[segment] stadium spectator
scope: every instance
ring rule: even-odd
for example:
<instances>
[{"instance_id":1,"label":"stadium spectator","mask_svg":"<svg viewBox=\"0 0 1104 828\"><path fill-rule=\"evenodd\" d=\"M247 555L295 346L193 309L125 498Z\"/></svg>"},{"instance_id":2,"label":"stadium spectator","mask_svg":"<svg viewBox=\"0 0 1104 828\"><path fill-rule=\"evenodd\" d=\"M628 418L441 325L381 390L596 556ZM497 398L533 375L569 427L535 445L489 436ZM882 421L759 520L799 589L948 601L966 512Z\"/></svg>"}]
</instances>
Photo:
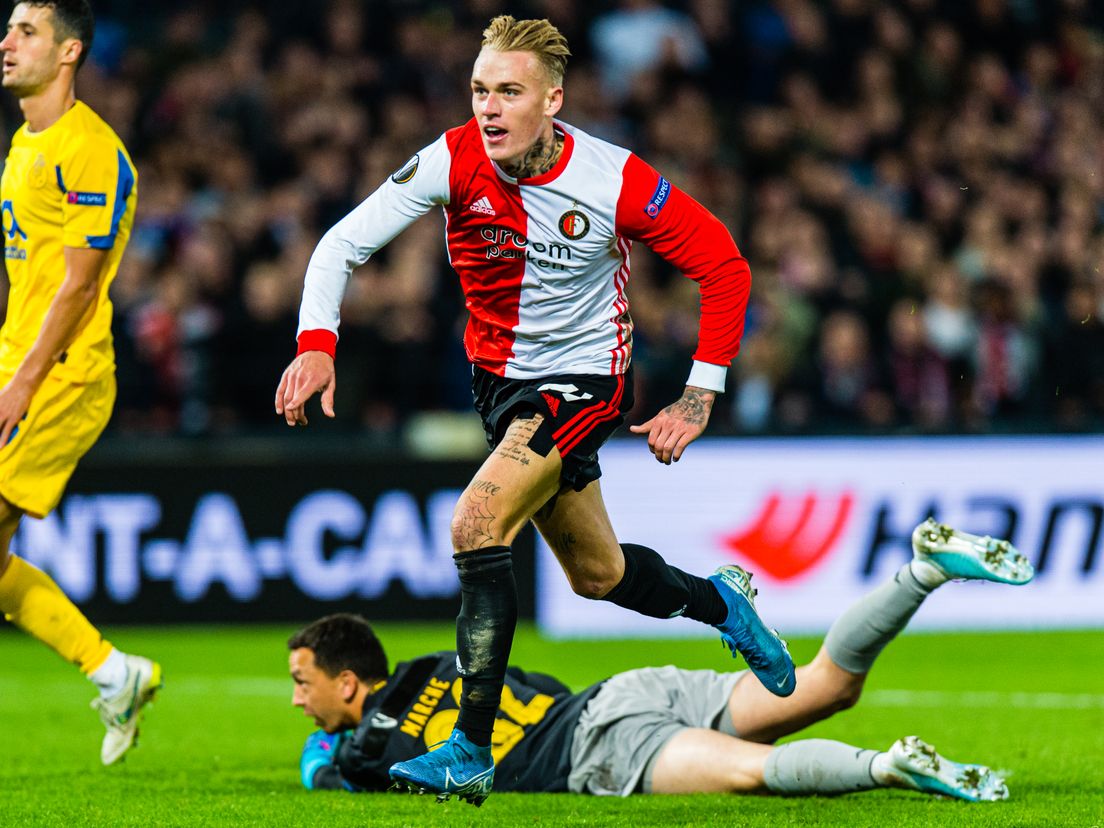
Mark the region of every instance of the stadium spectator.
<instances>
[{"instance_id":1,"label":"stadium spectator","mask_svg":"<svg viewBox=\"0 0 1104 828\"><path fill-rule=\"evenodd\" d=\"M1066 294L1063 319L1050 332L1047 344L1047 368L1045 374L1052 386L1058 426L1063 429L1080 430L1104 413L1104 326L1100 317L1104 303L1104 291L1097 289L1089 282L1079 281L1070 286Z\"/></svg>"},{"instance_id":2,"label":"stadium spectator","mask_svg":"<svg viewBox=\"0 0 1104 828\"><path fill-rule=\"evenodd\" d=\"M892 399L886 394L881 364L873 352L866 323L852 310L837 310L828 315L821 328L817 356L804 371L797 373L798 383L785 393L798 398L787 403L790 410L811 411L838 430L851 430L863 426L885 426L894 416ZM808 427L808 422L794 421L792 427Z\"/></svg>"},{"instance_id":3,"label":"stadium spectator","mask_svg":"<svg viewBox=\"0 0 1104 828\"><path fill-rule=\"evenodd\" d=\"M996 279L984 281L977 286L977 298L979 326L974 359L976 374L974 403L977 413L984 418L991 418L996 411L1010 416L1018 413L1027 402L1029 381L1035 364L1034 341L1019 318L1010 286Z\"/></svg>"},{"instance_id":4,"label":"stadium spectator","mask_svg":"<svg viewBox=\"0 0 1104 828\"><path fill-rule=\"evenodd\" d=\"M505 791L566 791L595 794L762 792L793 795L838 794L884 787L898 787L974 801L1000 800L1009 796L1001 774L979 765L964 765L945 759L915 736L899 740L887 751L865 750L827 739L794 740L776 747L775 742L856 703L878 655L902 629L932 591L953 576L1022 584L1032 579L1031 565L1006 542L966 535L929 520L913 532L914 559L835 620L814 660L800 667L796 693L784 699L773 696L744 673L681 670L671 666L626 671L574 694L554 677L511 668L495 724L494 749L499 766L497 785ZM459 676L455 651L434 653L389 668L384 649L367 622L357 615L330 615L307 626L288 639L290 673L295 685L292 702L321 729L308 737L300 758L300 777L306 788L378 792L391 784L387 769L445 737L457 716Z\"/></svg>"},{"instance_id":5,"label":"stadium spectator","mask_svg":"<svg viewBox=\"0 0 1104 828\"><path fill-rule=\"evenodd\" d=\"M618 8L597 18L593 23L590 31L595 59L600 69L603 85L614 101L622 101L631 95L642 95L641 84L655 84L653 73L667 71L701 73L706 67L707 51L693 19L654 0L619 0Z\"/></svg>"},{"instance_id":6,"label":"stadium spectator","mask_svg":"<svg viewBox=\"0 0 1104 828\"><path fill-rule=\"evenodd\" d=\"M897 417L923 431L944 430L948 428L953 409L950 377L947 363L928 344L922 318L913 299L903 299L893 306L889 318L889 333L890 341L887 370L893 400L897 404Z\"/></svg>"}]
</instances>

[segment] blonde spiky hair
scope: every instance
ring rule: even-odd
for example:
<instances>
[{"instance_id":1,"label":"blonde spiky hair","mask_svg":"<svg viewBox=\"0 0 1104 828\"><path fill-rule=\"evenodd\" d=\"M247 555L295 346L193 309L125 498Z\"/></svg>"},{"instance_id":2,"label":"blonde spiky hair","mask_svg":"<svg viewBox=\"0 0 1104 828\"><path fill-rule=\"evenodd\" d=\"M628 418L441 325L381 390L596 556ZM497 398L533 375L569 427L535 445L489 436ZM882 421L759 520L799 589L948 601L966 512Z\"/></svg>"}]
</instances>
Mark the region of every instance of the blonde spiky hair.
<instances>
[{"instance_id":1,"label":"blonde spiky hair","mask_svg":"<svg viewBox=\"0 0 1104 828\"><path fill-rule=\"evenodd\" d=\"M500 15L492 20L483 33L482 47L504 52L509 51L523 51L533 53L545 69L554 87L562 86L564 73L570 53L565 36L547 19L517 20L509 15Z\"/></svg>"}]
</instances>

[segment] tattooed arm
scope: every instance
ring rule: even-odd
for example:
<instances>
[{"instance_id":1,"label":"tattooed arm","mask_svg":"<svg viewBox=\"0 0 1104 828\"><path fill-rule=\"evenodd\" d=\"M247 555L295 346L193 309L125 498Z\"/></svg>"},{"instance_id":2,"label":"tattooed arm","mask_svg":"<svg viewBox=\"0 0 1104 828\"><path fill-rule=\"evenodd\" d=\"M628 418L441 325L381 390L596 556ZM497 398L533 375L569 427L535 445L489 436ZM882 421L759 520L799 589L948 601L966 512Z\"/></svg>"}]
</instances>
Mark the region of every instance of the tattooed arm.
<instances>
[{"instance_id":1,"label":"tattooed arm","mask_svg":"<svg viewBox=\"0 0 1104 828\"><path fill-rule=\"evenodd\" d=\"M630 427L630 432L648 435L648 447L659 462L669 465L672 461L677 462L687 446L704 432L716 395L715 391L687 385L681 398L648 421L640 425Z\"/></svg>"}]
</instances>

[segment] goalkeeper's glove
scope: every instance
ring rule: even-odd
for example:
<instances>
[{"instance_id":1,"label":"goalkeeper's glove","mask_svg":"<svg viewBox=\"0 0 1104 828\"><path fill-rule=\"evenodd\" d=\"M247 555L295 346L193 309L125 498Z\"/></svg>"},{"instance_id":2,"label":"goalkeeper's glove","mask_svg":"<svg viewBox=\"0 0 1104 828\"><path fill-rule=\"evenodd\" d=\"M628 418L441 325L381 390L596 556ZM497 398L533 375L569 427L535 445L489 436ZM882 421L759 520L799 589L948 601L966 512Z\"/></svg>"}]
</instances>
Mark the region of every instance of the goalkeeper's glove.
<instances>
[{"instance_id":1,"label":"goalkeeper's glove","mask_svg":"<svg viewBox=\"0 0 1104 828\"><path fill-rule=\"evenodd\" d=\"M334 767L336 754L341 741L350 735L349 731L333 734L319 730L309 735L304 745L300 761L301 780L306 789L327 788L337 787L331 784L316 784L316 777L321 768L332 767L332 773L325 775L341 779L338 769ZM341 786L353 791L342 779Z\"/></svg>"}]
</instances>

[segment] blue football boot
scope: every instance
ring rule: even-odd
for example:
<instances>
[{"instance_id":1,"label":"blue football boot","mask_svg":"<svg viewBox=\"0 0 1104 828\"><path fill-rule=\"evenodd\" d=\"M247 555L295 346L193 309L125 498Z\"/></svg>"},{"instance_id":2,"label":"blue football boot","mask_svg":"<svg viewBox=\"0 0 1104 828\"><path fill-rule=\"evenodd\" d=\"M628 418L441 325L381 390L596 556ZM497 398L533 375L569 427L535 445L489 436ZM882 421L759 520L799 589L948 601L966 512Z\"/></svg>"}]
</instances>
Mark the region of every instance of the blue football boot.
<instances>
[{"instance_id":1,"label":"blue football boot","mask_svg":"<svg viewBox=\"0 0 1104 828\"><path fill-rule=\"evenodd\" d=\"M393 781L392 789L422 794L435 793L438 802L443 802L453 795L476 806L480 806L491 792L494 776L494 764L490 747L480 747L471 743L463 732L454 729L449 739L435 746L427 753L413 759L392 765L388 773Z\"/></svg>"},{"instance_id":2,"label":"blue football boot","mask_svg":"<svg viewBox=\"0 0 1104 828\"><path fill-rule=\"evenodd\" d=\"M1005 781L1001 774L983 765L959 764L939 755L934 748L914 735L896 741L889 751L888 772L901 787L907 787L926 793L956 798L974 802L1006 800L1009 794Z\"/></svg>"},{"instance_id":3,"label":"blue football boot","mask_svg":"<svg viewBox=\"0 0 1104 828\"><path fill-rule=\"evenodd\" d=\"M715 585L728 609L727 618L716 627L721 633L722 642L732 651L734 657L738 654L743 656L751 670L769 691L778 696L790 696L796 687L795 668L786 644L775 631L765 626L755 609L754 598L757 593L750 585L751 574L735 564L720 567L708 578Z\"/></svg>"},{"instance_id":4,"label":"blue football boot","mask_svg":"<svg viewBox=\"0 0 1104 828\"><path fill-rule=\"evenodd\" d=\"M956 530L929 518L915 528L912 537L912 544L916 560L928 562L952 579L982 579L1004 584L1021 585L1030 582L1035 574L1033 565L1008 541L985 536L978 536Z\"/></svg>"}]
</instances>

